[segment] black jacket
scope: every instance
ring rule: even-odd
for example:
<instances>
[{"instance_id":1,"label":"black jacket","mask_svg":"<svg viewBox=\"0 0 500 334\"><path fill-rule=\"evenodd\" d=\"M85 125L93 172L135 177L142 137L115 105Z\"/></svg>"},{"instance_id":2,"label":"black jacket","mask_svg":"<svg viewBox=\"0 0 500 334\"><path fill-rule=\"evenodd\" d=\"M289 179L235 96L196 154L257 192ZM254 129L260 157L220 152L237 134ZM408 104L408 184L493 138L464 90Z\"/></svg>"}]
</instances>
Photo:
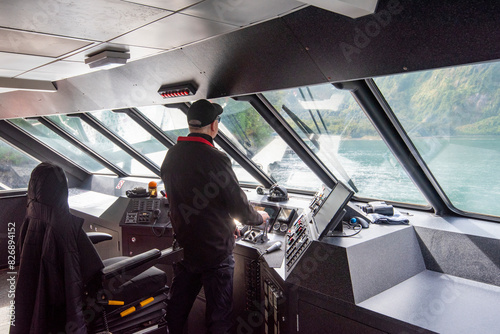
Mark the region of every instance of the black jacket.
<instances>
[{"instance_id":1,"label":"black jacket","mask_svg":"<svg viewBox=\"0 0 500 334\"><path fill-rule=\"evenodd\" d=\"M173 226L178 242L184 249L184 255L185 263L193 269L206 269L218 264L233 252L235 241L234 235L235 227L234 218L243 224L254 225L262 224L262 218L249 203L245 194L241 189L231 166L230 159L222 152L212 146L212 139L209 135L191 134L187 137L179 137L177 144L169 149L161 168L161 174L166 190L170 205L170 212Z\"/></svg>"},{"instance_id":2,"label":"black jacket","mask_svg":"<svg viewBox=\"0 0 500 334\"><path fill-rule=\"evenodd\" d=\"M28 204L26 216L19 235L19 246L20 262L15 299L15 326L11 326L10 333L87 333L82 309L83 285L101 270L102 263L93 246L82 228L83 219L74 216L69 212L67 182L62 168L43 162L33 170L28 189Z\"/></svg>"}]
</instances>

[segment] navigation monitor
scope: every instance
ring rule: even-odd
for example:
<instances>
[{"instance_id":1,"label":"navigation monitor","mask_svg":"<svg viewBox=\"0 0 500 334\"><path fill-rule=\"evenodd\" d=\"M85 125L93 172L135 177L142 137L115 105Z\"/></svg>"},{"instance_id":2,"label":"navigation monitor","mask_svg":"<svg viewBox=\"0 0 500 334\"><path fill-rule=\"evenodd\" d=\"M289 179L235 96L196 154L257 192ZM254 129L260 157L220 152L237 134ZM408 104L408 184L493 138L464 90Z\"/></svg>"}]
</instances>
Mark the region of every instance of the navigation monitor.
<instances>
[{"instance_id":1,"label":"navigation monitor","mask_svg":"<svg viewBox=\"0 0 500 334\"><path fill-rule=\"evenodd\" d=\"M336 185L324 200L321 206L316 213L313 218L314 223L320 239L331 230L335 229L345 214L344 207L353 195L353 192L347 187L340 182Z\"/></svg>"}]
</instances>

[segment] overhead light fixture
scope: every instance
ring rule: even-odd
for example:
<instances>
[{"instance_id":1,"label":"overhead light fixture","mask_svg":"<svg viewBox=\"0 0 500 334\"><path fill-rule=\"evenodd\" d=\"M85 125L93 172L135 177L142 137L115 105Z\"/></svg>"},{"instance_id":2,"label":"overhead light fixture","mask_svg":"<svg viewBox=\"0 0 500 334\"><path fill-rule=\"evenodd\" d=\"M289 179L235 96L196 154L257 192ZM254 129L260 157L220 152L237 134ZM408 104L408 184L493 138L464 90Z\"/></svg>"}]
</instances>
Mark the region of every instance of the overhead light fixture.
<instances>
[{"instance_id":1,"label":"overhead light fixture","mask_svg":"<svg viewBox=\"0 0 500 334\"><path fill-rule=\"evenodd\" d=\"M197 89L196 88L193 83L184 83L186 84L166 85L161 86L158 92L163 98L167 98L180 97L186 96L195 95Z\"/></svg>"},{"instance_id":2,"label":"overhead light fixture","mask_svg":"<svg viewBox=\"0 0 500 334\"><path fill-rule=\"evenodd\" d=\"M120 66L125 65L127 61L130 57L129 53L125 51L109 51L105 50L98 53L89 55L85 60L85 64L89 65L90 68L108 69Z\"/></svg>"},{"instance_id":3,"label":"overhead light fixture","mask_svg":"<svg viewBox=\"0 0 500 334\"><path fill-rule=\"evenodd\" d=\"M301 2L309 4L330 11L353 18L357 18L375 13L376 8L378 0L314 0L300 0Z\"/></svg>"},{"instance_id":4,"label":"overhead light fixture","mask_svg":"<svg viewBox=\"0 0 500 334\"><path fill-rule=\"evenodd\" d=\"M0 92L4 92L20 90L26 91L49 92L56 92L57 90L54 84L50 81L45 81L25 79L11 78L0 77Z\"/></svg>"}]
</instances>

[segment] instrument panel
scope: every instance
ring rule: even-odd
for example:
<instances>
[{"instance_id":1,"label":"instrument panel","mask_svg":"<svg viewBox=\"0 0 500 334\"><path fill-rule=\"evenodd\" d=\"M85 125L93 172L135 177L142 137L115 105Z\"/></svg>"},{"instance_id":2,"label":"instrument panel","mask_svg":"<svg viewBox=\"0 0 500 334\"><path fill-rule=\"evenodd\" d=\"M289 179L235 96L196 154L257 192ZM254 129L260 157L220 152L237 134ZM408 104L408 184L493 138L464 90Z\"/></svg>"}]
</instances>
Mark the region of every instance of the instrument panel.
<instances>
[{"instance_id":1,"label":"instrument panel","mask_svg":"<svg viewBox=\"0 0 500 334\"><path fill-rule=\"evenodd\" d=\"M239 226L242 236L242 240L256 244L259 243L266 243L269 239L267 235L270 234L285 235L296 216L297 209L293 208L287 208L269 204L250 202L256 211L264 211L268 213L270 217L268 222L265 223L258 226Z\"/></svg>"},{"instance_id":2,"label":"instrument panel","mask_svg":"<svg viewBox=\"0 0 500 334\"><path fill-rule=\"evenodd\" d=\"M267 233L285 234L290 226L291 223L295 217L297 209L287 208L271 205L265 205L261 203L257 204L251 203L255 210L260 211L264 211L268 213L270 217Z\"/></svg>"},{"instance_id":3,"label":"instrument panel","mask_svg":"<svg viewBox=\"0 0 500 334\"><path fill-rule=\"evenodd\" d=\"M299 204L294 208L289 200L285 203L255 202L250 201L255 210L268 212L270 218L267 224L249 227L245 225L241 240L251 243L264 255L277 249L283 249L284 267L286 276L292 271L314 241L320 241L329 233L343 233L336 231L337 227L341 228L346 211L345 207L354 193L340 182L331 189L323 186L308 203L293 202Z\"/></svg>"},{"instance_id":4,"label":"instrument panel","mask_svg":"<svg viewBox=\"0 0 500 334\"><path fill-rule=\"evenodd\" d=\"M310 233L308 226L309 224L308 219L308 215L302 214L293 224L288 232L285 240L286 244L285 261L286 267L286 271L290 272L306 250L313 239Z\"/></svg>"},{"instance_id":5,"label":"instrument panel","mask_svg":"<svg viewBox=\"0 0 500 334\"><path fill-rule=\"evenodd\" d=\"M127 207L126 213L120 225L164 225L169 224L168 211L168 203L165 199L159 198L131 198Z\"/></svg>"},{"instance_id":6,"label":"instrument panel","mask_svg":"<svg viewBox=\"0 0 500 334\"><path fill-rule=\"evenodd\" d=\"M295 217L297 211L296 209L282 208L280 211L278 216L274 222L271 228L274 233L283 234L287 232L290 227L291 222L292 222Z\"/></svg>"}]
</instances>

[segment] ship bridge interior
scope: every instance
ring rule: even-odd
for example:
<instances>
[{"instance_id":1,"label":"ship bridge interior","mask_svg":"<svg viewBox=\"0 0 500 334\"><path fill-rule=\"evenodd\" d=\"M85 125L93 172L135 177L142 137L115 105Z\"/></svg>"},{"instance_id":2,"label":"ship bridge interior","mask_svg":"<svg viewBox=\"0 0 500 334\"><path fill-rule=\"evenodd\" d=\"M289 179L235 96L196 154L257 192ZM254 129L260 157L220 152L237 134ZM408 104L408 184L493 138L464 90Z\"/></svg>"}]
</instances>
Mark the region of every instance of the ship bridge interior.
<instances>
[{"instance_id":1,"label":"ship bridge interior","mask_svg":"<svg viewBox=\"0 0 500 334\"><path fill-rule=\"evenodd\" d=\"M500 5L494 0L416 2L409 0L354 1L294 0L92 0L81 2L65 0L7 0L0 3L0 262L3 283L8 272L15 272L20 257L10 247L16 243L26 211L26 193L32 169L46 160L62 167L68 179L70 212L84 219L84 231L109 233L113 239L94 245L102 259L171 247L175 241L159 169L167 152L188 130L185 114L193 102L204 98L223 106L215 147L228 155L239 182L252 205L271 214L269 225L251 229L237 239L235 248L234 333L497 333L500 304L500 98ZM201 292L191 311L187 332L203 333L205 297ZM0 291L0 328L8 330L12 316L11 299ZM129 192L147 190L151 181L157 183L158 197L132 197ZM156 265L167 273L170 285L173 272L171 260ZM266 248L279 243L277 251L265 255Z\"/></svg>"}]
</instances>

